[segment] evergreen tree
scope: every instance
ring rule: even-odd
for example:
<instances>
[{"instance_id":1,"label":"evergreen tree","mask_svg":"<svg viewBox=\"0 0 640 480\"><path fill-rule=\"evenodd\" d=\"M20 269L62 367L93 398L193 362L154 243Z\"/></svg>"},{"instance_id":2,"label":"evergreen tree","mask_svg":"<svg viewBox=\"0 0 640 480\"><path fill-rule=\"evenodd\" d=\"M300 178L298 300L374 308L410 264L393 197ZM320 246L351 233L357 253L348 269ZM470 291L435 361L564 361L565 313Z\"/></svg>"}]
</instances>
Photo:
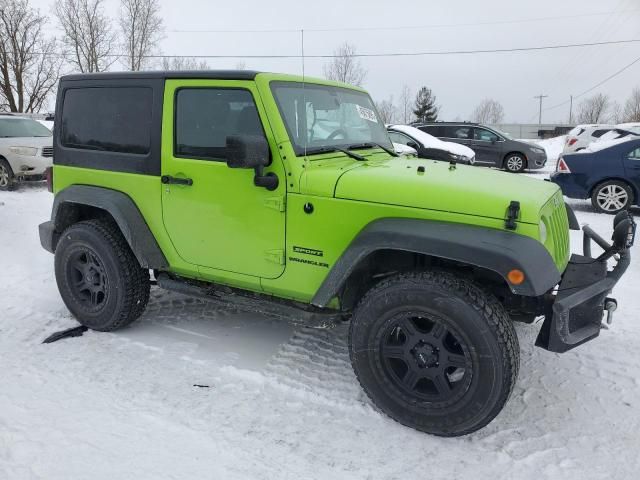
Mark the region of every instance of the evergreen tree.
<instances>
[{"instance_id":1,"label":"evergreen tree","mask_svg":"<svg viewBox=\"0 0 640 480\"><path fill-rule=\"evenodd\" d=\"M416 96L415 105L413 112L418 122L434 122L438 119L439 108L436 104L436 98L428 87L422 87L418 92Z\"/></svg>"}]
</instances>

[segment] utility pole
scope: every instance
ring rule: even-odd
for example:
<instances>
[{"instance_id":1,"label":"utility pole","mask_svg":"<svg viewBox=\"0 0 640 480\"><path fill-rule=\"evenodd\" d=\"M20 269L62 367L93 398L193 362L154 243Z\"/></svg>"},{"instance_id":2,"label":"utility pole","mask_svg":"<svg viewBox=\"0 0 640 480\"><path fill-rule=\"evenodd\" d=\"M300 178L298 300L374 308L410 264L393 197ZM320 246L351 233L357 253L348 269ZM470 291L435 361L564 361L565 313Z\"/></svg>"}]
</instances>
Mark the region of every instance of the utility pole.
<instances>
[{"instance_id":1,"label":"utility pole","mask_svg":"<svg viewBox=\"0 0 640 480\"><path fill-rule=\"evenodd\" d=\"M570 106L569 121L570 126L573 122L572 113L573 99L573 95L571 95L570 98Z\"/></svg>"},{"instance_id":2,"label":"utility pole","mask_svg":"<svg viewBox=\"0 0 640 480\"><path fill-rule=\"evenodd\" d=\"M533 97L536 99L539 99L539 125L541 125L542 113L542 104L543 98L547 98L549 96L547 95L542 95L542 94L538 96Z\"/></svg>"}]
</instances>

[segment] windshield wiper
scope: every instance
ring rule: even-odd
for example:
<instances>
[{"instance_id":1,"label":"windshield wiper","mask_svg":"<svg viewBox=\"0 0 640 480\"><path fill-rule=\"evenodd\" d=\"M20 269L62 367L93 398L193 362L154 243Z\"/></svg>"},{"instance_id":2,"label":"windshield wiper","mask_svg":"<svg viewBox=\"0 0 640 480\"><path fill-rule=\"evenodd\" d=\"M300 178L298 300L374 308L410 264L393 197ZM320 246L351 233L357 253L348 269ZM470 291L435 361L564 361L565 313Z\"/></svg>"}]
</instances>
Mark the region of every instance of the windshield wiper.
<instances>
[{"instance_id":1,"label":"windshield wiper","mask_svg":"<svg viewBox=\"0 0 640 480\"><path fill-rule=\"evenodd\" d=\"M345 148L334 146L329 147L324 147L316 148L311 151L308 151L307 154L315 154L324 153L339 152L343 153L356 160L361 161L366 161L367 159L360 155Z\"/></svg>"},{"instance_id":2,"label":"windshield wiper","mask_svg":"<svg viewBox=\"0 0 640 480\"><path fill-rule=\"evenodd\" d=\"M390 155L394 157L398 157L400 155L395 152L395 151L390 149L386 147L381 144L373 142L368 142L364 143L351 145L347 148L352 149L357 149L372 148L377 147L383 150Z\"/></svg>"}]
</instances>

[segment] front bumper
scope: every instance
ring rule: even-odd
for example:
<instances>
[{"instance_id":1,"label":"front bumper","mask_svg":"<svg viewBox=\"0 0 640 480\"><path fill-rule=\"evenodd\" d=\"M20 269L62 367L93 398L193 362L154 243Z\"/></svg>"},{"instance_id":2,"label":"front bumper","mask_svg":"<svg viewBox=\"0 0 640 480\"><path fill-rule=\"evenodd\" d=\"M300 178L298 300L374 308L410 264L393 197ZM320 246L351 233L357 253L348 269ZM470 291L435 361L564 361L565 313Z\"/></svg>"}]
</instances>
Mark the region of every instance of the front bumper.
<instances>
[{"instance_id":1,"label":"front bumper","mask_svg":"<svg viewBox=\"0 0 640 480\"><path fill-rule=\"evenodd\" d=\"M19 177L43 176L47 168L52 166L52 157L34 156L25 156L18 155L11 157L10 162L15 175Z\"/></svg>"},{"instance_id":2,"label":"front bumper","mask_svg":"<svg viewBox=\"0 0 640 480\"><path fill-rule=\"evenodd\" d=\"M546 165L547 159L547 154L541 154L529 152L527 156L528 163L527 166L528 169L538 169L542 168Z\"/></svg>"},{"instance_id":3,"label":"front bumper","mask_svg":"<svg viewBox=\"0 0 640 480\"><path fill-rule=\"evenodd\" d=\"M631 215L624 211L615 217L614 224L613 245L609 244L589 227L584 225L583 255L572 255L556 294L548 296L545 308L545 321L536 341L536 345L549 351L561 353L576 347L598 336L600 332L605 308L610 315L617 305L616 300L607 297L630 265L630 249L634 241L636 225ZM591 241L597 243L605 252L594 259L591 254ZM615 266L609 272L607 262L612 258L616 261Z\"/></svg>"}]
</instances>

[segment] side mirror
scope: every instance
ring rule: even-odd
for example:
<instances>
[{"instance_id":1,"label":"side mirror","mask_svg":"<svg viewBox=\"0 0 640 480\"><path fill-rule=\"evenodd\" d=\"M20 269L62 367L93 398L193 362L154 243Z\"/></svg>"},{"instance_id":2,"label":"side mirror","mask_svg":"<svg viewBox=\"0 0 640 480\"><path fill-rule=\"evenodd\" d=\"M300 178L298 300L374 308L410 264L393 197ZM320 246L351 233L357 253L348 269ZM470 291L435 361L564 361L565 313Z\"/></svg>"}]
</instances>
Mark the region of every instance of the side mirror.
<instances>
[{"instance_id":1,"label":"side mirror","mask_svg":"<svg viewBox=\"0 0 640 480\"><path fill-rule=\"evenodd\" d=\"M407 143L407 146L412 148L416 150L419 150L419 147L417 143L411 141Z\"/></svg>"},{"instance_id":2,"label":"side mirror","mask_svg":"<svg viewBox=\"0 0 640 480\"><path fill-rule=\"evenodd\" d=\"M255 173L254 180L254 185L265 188L271 191L277 189L279 182L278 176L271 172L264 174L263 169L270 164L270 153L268 144L265 138L260 136L242 135L233 135L227 137L226 141L227 161L228 168L235 168L254 169Z\"/></svg>"},{"instance_id":3,"label":"side mirror","mask_svg":"<svg viewBox=\"0 0 640 480\"><path fill-rule=\"evenodd\" d=\"M262 137L258 136L240 135L233 135L226 138L227 165L231 168L240 168L253 169L259 167L263 167L269 165L269 149L267 141Z\"/></svg>"},{"instance_id":4,"label":"side mirror","mask_svg":"<svg viewBox=\"0 0 640 480\"><path fill-rule=\"evenodd\" d=\"M491 143L495 145L498 140L495 138L493 138L491 142Z\"/></svg>"}]
</instances>

